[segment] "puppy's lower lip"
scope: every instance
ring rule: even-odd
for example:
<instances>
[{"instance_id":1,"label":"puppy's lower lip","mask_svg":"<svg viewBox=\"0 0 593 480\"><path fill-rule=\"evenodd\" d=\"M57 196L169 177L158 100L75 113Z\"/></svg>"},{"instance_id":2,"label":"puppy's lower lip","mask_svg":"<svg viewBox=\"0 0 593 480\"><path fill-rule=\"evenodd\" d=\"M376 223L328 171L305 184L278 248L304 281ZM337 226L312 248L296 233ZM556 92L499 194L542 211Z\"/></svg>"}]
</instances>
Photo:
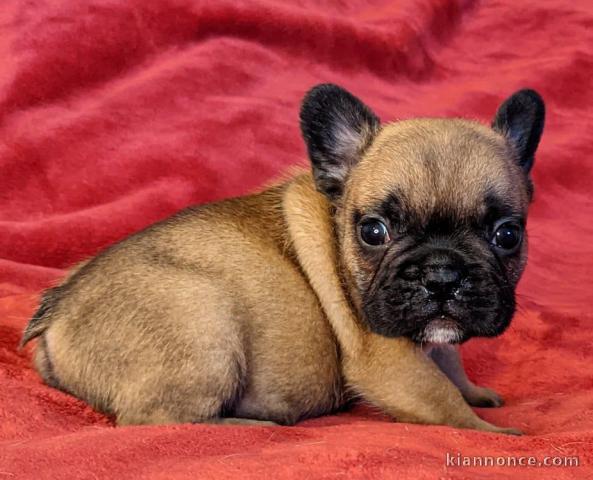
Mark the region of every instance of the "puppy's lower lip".
<instances>
[{"instance_id":1,"label":"puppy's lower lip","mask_svg":"<svg viewBox=\"0 0 593 480\"><path fill-rule=\"evenodd\" d=\"M423 333L424 341L437 344L457 343L461 340L462 334L459 324L453 320L447 317L440 317L429 322L425 328Z\"/></svg>"}]
</instances>

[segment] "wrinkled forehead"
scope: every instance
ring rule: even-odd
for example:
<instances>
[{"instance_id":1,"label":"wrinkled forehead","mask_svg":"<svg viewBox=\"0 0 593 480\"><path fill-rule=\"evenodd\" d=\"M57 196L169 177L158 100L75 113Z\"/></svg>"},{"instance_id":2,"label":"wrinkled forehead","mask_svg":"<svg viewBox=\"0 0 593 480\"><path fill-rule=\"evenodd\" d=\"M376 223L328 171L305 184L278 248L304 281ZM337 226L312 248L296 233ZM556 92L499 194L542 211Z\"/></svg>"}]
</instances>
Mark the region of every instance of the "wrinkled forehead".
<instances>
[{"instance_id":1,"label":"wrinkled forehead","mask_svg":"<svg viewBox=\"0 0 593 480\"><path fill-rule=\"evenodd\" d=\"M523 175L519 168L513 163L503 138L488 128L477 123L461 120L427 120L422 119L400 122L385 126L359 164L352 172L350 197L351 203L361 210L369 209L387 200L400 203L405 209L426 217L438 211L445 212L460 219L483 214L487 204L493 202L501 204L514 213L521 213L527 203Z\"/></svg>"}]
</instances>

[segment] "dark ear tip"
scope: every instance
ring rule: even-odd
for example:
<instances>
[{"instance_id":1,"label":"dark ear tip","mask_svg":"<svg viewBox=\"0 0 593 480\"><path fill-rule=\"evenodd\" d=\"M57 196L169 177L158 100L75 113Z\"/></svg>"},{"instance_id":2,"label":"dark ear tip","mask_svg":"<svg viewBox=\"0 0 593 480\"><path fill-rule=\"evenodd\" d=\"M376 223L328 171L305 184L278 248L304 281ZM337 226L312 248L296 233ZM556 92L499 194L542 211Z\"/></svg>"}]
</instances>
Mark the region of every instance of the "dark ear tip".
<instances>
[{"instance_id":1,"label":"dark ear tip","mask_svg":"<svg viewBox=\"0 0 593 480\"><path fill-rule=\"evenodd\" d=\"M371 110L349 91L338 85L330 83L323 83L315 86L306 93L301 104L300 117L301 129L306 139L311 135L311 129L318 129L321 124L326 124L336 120L335 113L340 111L345 115L344 119L353 118L359 116L363 122L372 126L380 125L380 120Z\"/></svg>"},{"instance_id":2,"label":"dark ear tip","mask_svg":"<svg viewBox=\"0 0 593 480\"><path fill-rule=\"evenodd\" d=\"M509 122L511 118L524 118L525 114L534 120L539 126L538 130L541 133L545 119L545 104L541 95L533 89L526 88L517 91L505 100L499 109L491 125L496 129L503 130L504 125Z\"/></svg>"},{"instance_id":3,"label":"dark ear tip","mask_svg":"<svg viewBox=\"0 0 593 480\"><path fill-rule=\"evenodd\" d=\"M320 106L326 103L328 98L334 96L343 89L339 86L329 83L319 84L308 90L304 96L301 104L300 113L301 127L304 128L305 124L311 120L311 116L315 115Z\"/></svg>"},{"instance_id":4,"label":"dark ear tip","mask_svg":"<svg viewBox=\"0 0 593 480\"><path fill-rule=\"evenodd\" d=\"M492 123L494 130L503 135L514 148L518 156L517 160L520 165L528 174L534 163L534 155L540 141L545 121L545 106L544 101L539 93L532 89L522 89L510 96L499 108Z\"/></svg>"},{"instance_id":5,"label":"dark ear tip","mask_svg":"<svg viewBox=\"0 0 593 480\"><path fill-rule=\"evenodd\" d=\"M524 88L524 89L519 90L512 96L516 95L528 97L535 100L540 102L543 103L543 101L542 97L536 90L528 88Z\"/></svg>"},{"instance_id":6,"label":"dark ear tip","mask_svg":"<svg viewBox=\"0 0 593 480\"><path fill-rule=\"evenodd\" d=\"M527 89L522 89L516 92L510 97L510 102L518 104L525 108L526 107L531 108L537 112L535 113L542 114L545 112L545 103L541 95L536 91L532 89L526 88Z\"/></svg>"},{"instance_id":7,"label":"dark ear tip","mask_svg":"<svg viewBox=\"0 0 593 480\"><path fill-rule=\"evenodd\" d=\"M321 83L323 84L318 84L313 87L306 93L305 97L313 95L326 93L340 91L344 91L344 89L338 85L331 83Z\"/></svg>"},{"instance_id":8,"label":"dark ear tip","mask_svg":"<svg viewBox=\"0 0 593 480\"><path fill-rule=\"evenodd\" d=\"M302 105L306 105L312 100L318 100L330 96L347 92L343 88L337 85L329 83L325 83L323 84L319 84L315 86L308 90L303 99Z\"/></svg>"},{"instance_id":9,"label":"dark ear tip","mask_svg":"<svg viewBox=\"0 0 593 480\"><path fill-rule=\"evenodd\" d=\"M322 105L331 102L333 99L353 97L347 90L335 84L329 83L322 84L319 84L310 89L304 96L301 107L301 119L304 113L311 105Z\"/></svg>"}]
</instances>

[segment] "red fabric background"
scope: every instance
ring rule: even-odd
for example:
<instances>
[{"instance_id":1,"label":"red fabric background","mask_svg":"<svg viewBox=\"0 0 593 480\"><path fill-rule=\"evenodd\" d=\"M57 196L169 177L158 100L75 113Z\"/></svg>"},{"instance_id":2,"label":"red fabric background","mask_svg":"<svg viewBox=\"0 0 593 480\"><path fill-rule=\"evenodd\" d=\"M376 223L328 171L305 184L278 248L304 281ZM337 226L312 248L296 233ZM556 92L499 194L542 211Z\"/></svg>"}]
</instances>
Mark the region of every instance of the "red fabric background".
<instances>
[{"instance_id":1,"label":"red fabric background","mask_svg":"<svg viewBox=\"0 0 593 480\"><path fill-rule=\"evenodd\" d=\"M591 367L593 279L593 211L591 155L593 151L593 2L581 1L346 0L246 1L2 0L0 16L0 478L355 478L485 478L492 472L499 478L584 478L593 473L593 371ZM330 81L342 84L370 104L385 121L416 116L463 116L489 121L500 101L516 89L527 86L538 89L548 102L548 121L535 168L536 198L529 224L531 240L530 263L519 290L520 311L508 332L497 340L472 341L464 350L471 378L497 388L508 400L504 408L479 412L491 422L523 428L527 435L518 438L436 427L395 424L364 410L307 421L293 428L251 428L196 425L118 428L77 400L42 385L30 365L31 348L17 354L16 345L41 289L58 279L68 265L185 206L249 192L305 157L297 119L300 98L312 84ZM446 466L445 453L468 455L580 456L579 468L464 468Z\"/></svg>"}]
</instances>

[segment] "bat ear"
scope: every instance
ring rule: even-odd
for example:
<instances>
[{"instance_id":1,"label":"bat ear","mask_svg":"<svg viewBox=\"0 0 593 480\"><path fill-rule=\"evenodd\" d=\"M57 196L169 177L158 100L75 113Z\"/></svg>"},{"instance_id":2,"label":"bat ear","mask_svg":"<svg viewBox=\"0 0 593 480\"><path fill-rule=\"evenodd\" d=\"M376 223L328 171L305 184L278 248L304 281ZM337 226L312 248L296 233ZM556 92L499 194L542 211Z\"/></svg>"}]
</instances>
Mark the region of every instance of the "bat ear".
<instances>
[{"instance_id":1,"label":"bat ear","mask_svg":"<svg viewBox=\"0 0 593 480\"><path fill-rule=\"evenodd\" d=\"M502 134L517 154L518 162L525 172L529 173L534 163L534 156L542 134L545 120L545 103L539 94L533 90L525 89L515 93L504 102L499 108L492 123L493 129Z\"/></svg>"},{"instance_id":2,"label":"bat ear","mask_svg":"<svg viewBox=\"0 0 593 480\"><path fill-rule=\"evenodd\" d=\"M331 84L321 84L309 91L304 98L300 114L301 131L307 147L317 188L332 201L339 199L343 191L345 182L351 169L357 163L380 129L380 120L371 110L357 98L341 87Z\"/></svg>"}]
</instances>

